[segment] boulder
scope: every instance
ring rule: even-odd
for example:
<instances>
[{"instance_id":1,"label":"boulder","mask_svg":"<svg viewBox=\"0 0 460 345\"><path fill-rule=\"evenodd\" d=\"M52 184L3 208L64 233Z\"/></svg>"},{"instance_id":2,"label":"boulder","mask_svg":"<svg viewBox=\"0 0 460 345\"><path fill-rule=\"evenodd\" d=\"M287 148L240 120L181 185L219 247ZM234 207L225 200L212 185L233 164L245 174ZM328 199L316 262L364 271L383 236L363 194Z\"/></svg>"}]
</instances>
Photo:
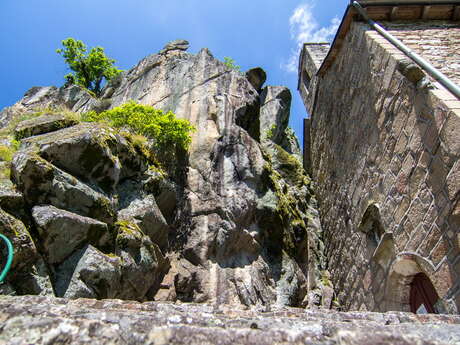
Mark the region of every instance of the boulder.
<instances>
[{"instance_id":1,"label":"boulder","mask_svg":"<svg viewBox=\"0 0 460 345\"><path fill-rule=\"evenodd\" d=\"M260 122L260 131L262 139L269 139L278 145L282 140L289 121L289 117L291 101L291 94L288 88L280 86L268 86L263 89L261 93Z\"/></svg>"},{"instance_id":2,"label":"boulder","mask_svg":"<svg viewBox=\"0 0 460 345\"><path fill-rule=\"evenodd\" d=\"M72 253L76 249L88 243L98 247L107 247L111 242L111 237L106 224L91 218L81 216L74 213L59 209L53 206L35 206L32 210L32 215L39 233L42 247L46 255L48 263L53 264L60 263Z\"/></svg>"},{"instance_id":3,"label":"boulder","mask_svg":"<svg viewBox=\"0 0 460 345\"><path fill-rule=\"evenodd\" d=\"M53 295L53 291L47 268L39 253L31 236L27 229L22 222L11 215L0 209L0 233L6 236L12 243L14 250L13 262L10 270L6 277L6 282L8 289L3 293L22 294ZM7 254L6 250L0 250L0 256L5 259Z\"/></svg>"},{"instance_id":4,"label":"boulder","mask_svg":"<svg viewBox=\"0 0 460 345\"><path fill-rule=\"evenodd\" d=\"M54 292L48 268L44 260L40 257L30 266L21 270L11 272L11 276L8 280L14 289L16 295L31 295L54 296Z\"/></svg>"},{"instance_id":5,"label":"boulder","mask_svg":"<svg viewBox=\"0 0 460 345\"><path fill-rule=\"evenodd\" d=\"M29 232L22 222L4 211L5 210L0 209L0 233L7 237L11 241L14 248L14 257L11 270L20 270L33 264L39 257L36 247ZM5 257L2 253L2 257Z\"/></svg>"},{"instance_id":6,"label":"boulder","mask_svg":"<svg viewBox=\"0 0 460 345\"><path fill-rule=\"evenodd\" d=\"M170 51L176 50L185 51L189 48L189 43L188 41L179 39L180 40L175 40L167 43L160 52L160 54L166 53Z\"/></svg>"},{"instance_id":7,"label":"boulder","mask_svg":"<svg viewBox=\"0 0 460 345\"><path fill-rule=\"evenodd\" d=\"M92 246L88 245L83 248L76 251L66 260L56 268L55 290L58 297L75 298L115 298L120 292L120 281L121 277L120 264L120 258L115 256L106 255Z\"/></svg>"},{"instance_id":8,"label":"boulder","mask_svg":"<svg viewBox=\"0 0 460 345\"><path fill-rule=\"evenodd\" d=\"M72 126L78 123L77 119L73 119L61 114L46 114L41 116L20 122L15 129L15 135L16 139L21 139L29 137L58 130L63 128Z\"/></svg>"},{"instance_id":9,"label":"boulder","mask_svg":"<svg viewBox=\"0 0 460 345\"><path fill-rule=\"evenodd\" d=\"M57 296L69 298L95 298L99 299L110 298L117 298L129 300L140 300L151 299L157 291L162 280L169 267L169 262L162 254L158 247L133 224L120 222L117 226L118 237L117 235L115 254L105 254L91 245L86 246L76 251L56 268L55 288Z\"/></svg>"},{"instance_id":10,"label":"boulder","mask_svg":"<svg viewBox=\"0 0 460 345\"><path fill-rule=\"evenodd\" d=\"M142 233L142 232L136 224L125 221L120 221L117 225L117 234L115 252L121 259L121 289L117 297L123 299L145 300L148 296L151 300L159 288L164 276L170 268L169 260L165 258L156 244L151 241L149 237Z\"/></svg>"},{"instance_id":11,"label":"boulder","mask_svg":"<svg viewBox=\"0 0 460 345\"><path fill-rule=\"evenodd\" d=\"M260 91L267 78L266 72L261 68L260 67L256 67L249 70L245 73L246 77L249 81L252 86L258 91Z\"/></svg>"},{"instance_id":12,"label":"boulder","mask_svg":"<svg viewBox=\"0 0 460 345\"><path fill-rule=\"evenodd\" d=\"M147 169L147 158L138 153L129 140L115 130L102 125L87 123L23 140L24 150L37 150L39 155L53 164L78 178L96 185L106 192L112 192L116 187L120 179L138 176Z\"/></svg>"},{"instance_id":13,"label":"boulder","mask_svg":"<svg viewBox=\"0 0 460 345\"><path fill-rule=\"evenodd\" d=\"M12 166L12 177L17 187L23 194L26 201L29 205L40 205L47 204L111 224L114 220L114 211L110 201L106 196L87 185L81 182L73 176L56 167L36 154L26 150L17 153L13 159Z\"/></svg>"},{"instance_id":14,"label":"boulder","mask_svg":"<svg viewBox=\"0 0 460 345\"><path fill-rule=\"evenodd\" d=\"M166 250L168 245L168 237L169 227L158 206L153 195L148 195L144 197L137 198L131 201L127 207L118 211L118 219L122 221L126 221L134 223L138 226L141 231L151 239L153 243L157 244L161 249Z\"/></svg>"}]
</instances>

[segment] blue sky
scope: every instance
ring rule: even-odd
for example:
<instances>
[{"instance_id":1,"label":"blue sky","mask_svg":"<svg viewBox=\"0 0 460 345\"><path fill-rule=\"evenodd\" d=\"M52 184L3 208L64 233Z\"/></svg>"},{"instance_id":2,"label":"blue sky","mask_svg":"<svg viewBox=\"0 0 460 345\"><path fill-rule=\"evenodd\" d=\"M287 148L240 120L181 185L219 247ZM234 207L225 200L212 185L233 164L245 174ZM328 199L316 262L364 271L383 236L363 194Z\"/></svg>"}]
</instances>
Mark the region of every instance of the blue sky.
<instances>
[{"instance_id":1,"label":"blue sky","mask_svg":"<svg viewBox=\"0 0 460 345\"><path fill-rule=\"evenodd\" d=\"M347 5L348 0L263 0L80 0L76 1L58 0L27 1L23 0L0 0L0 108L15 104L31 86L63 85L63 75L68 72L62 58L54 52L60 45L60 40L70 37L82 40L89 46L99 45L105 48L107 55L116 59L118 68L130 69L142 58L158 51L169 41L180 38L187 39L191 45L189 51L195 53L203 47L209 48L216 58L231 57L245 70L258 66L264 68L268 76L267 84L289 86L293 95L290 124L301 139L302 119L307 115L296 89L297 82L296 63L299 45L304 41L331 39Z\"/></svg>"}]
</instances>

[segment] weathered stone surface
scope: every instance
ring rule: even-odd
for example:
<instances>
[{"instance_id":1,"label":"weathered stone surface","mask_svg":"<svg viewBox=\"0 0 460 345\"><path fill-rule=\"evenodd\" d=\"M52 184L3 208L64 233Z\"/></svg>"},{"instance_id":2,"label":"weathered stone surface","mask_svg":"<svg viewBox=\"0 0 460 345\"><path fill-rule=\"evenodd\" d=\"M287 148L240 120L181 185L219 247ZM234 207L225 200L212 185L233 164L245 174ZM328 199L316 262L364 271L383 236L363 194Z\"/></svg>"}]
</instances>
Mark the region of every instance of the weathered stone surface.
<instances>
[{"instance_id":1,"label":"weathered stone surface","mask_svg":"<svg viewBox=\"0 0 460 345\"><path fill-rule=\"evenodd\" d=\"M17 294L53 295L53 292L48 271L41 257L29 232L22 222L4 211L0 208L0 232L10 240L14 249L14 255L12 265L5 282L8 288L1 293ZM2 250L0 250L0 254L2 258L7 258L7 253L2 240ZM2 269L5 262L2 260Z\"/></svg>"},{"instance_id":2,"label":"weathered stone surface","mask_svg":"<svg viewBox=\"0 0 460 345\"><path fill-rule=\"evenodd\" d=\"M179 344L314 344L320 345L349 344L392 344L449 345L460 344L460 321L458 317L429 315L417 316L405 313L341 313L330 311L318 311L289 308L279 308L271 310L242 310L228 305L184 304L176 304L152 302L142 303L107 300L98 301L86 299L73 300L28 296L22 297L0 297L0 318L2 325L0 332L0 344L46 344L59 342L77 344Z\"/></svg>"},{"instance_id":3,"label":"weathered stone surface","mask_svg":"<svg viewBox=\"0 0 460 345\"><path fill-rule=\"evenodd\" d=\"M5 127L13 117L26 113L33 113L38 110L64 107L74 111L82 111L85 109L91 109L99 104L99 101L91 96L88 91L81 87L76 85L72 85L59 88L53 86L49 87L33 87L25 93L24 97L17 103L0 111L0 126Z\"/></svg>"},{"instance_id":4,"label":"weathered stone surface","mask_svg":"<svg viewBox=\"0 0 460 345\"><path fill-rule=\"evenodd\" d=\"M160 53L165 53L167 52L176 50L185 51L189 48L189 42L185 40L175 40L166 44L162 50L161 49Z\"/></svg>"},{"instance_id":5,"label":"weathered stone surface","mask_svg":"<svg viewBox=\"0 0 460 345\"><path fill-rule=\"evenodd\" d=\"M261 68L260 67L256 67L249 70L245 73L246 77L249 81L252 86L258 91L260 91L267 78L266 72Z\"/></svg>"},{"instance_id":6,"label":"weathered stone surface","mask_svg":"<svg viewBox=\"0 0 460 345\"><path fill-rule=\"evenodd\" d=\"M80 125L33 137L23 140L24 145L29 151L36 150L40 156L59 168L79 178L99 186L103 191L110 192L115 189L120 179L124 179L138 176L147 169L147 159L139 154L127 138L119 134L113 129L99 125L91 124L80 124Z\"/></svg>"},{"instance_id":7,"label":"weathered stone surface","mask_svg":"<svg viewBox=\"0 0 460 345\"><path fill-rule=\"evenodd\" d=\"M354 22L335 60L323 75L310 81L302 79L299 89L311 111L311 152L313 177L315 181L331 276L341 307L350 310L410 310L411 283L417 274L425 274L432 283L439 299L435 306L438 312L458 313L460 306L455 299L460 293L455 265L460 259L460 247L453 245L455 222L454 212L460 186L454 172L460 156L458 140L460 102L453 95L434 84L429 86L423 71L379 34L362 23ZM458 70L447 61L458 59L458 45L451 42L450 35L459 35L458 23L384 23L391 32L442 70L454 80L458 80ZM369 226L372 236L362 226L370 209L377 209ZM305 63L302 67L315 75L317 70Z\"/></svg>"},{"instance_id":8,"label":"weathered stone surface","mask_svg":"<svg viewBox=\"0 0 460 345\"><path fill-rule=\"evenodd\" d=\"M164 257L158 246L150 240L150 238L143 233L136 224L120 221L117 228L118 234L116 240L115 252L121 259L120 267L121 271L121 289L117 294L117 298L143 300L147 299L152 300L160 285L160 284L170 267L168 259Z\"/></svg>"},{"instance_id":9,"label":"weathered stone surface","mask_svg":"<svg viewBox=\"0 0 460 345\"><path fill-rule=\"evenodd\" d=\"M28 266L37 260L39 256L35 245L29 233L23 223L1 209L0 210L0 232L8 238L12 243L15 249L14 259L12 265L12 269L20 270L20 269ZM2 254L2 258L6 256L6 252Z\"/></svg>"},{"instance_id":10,"label":"weathered stone surface","mask_svg":"<svg viewBox=\"0 0 460 345\"><path fill-rule=\"evenodd\" d=\"M278 144L282 141L286 129L288 124L291 100L291 94L288 88L277 86L276 87L268 86L263 89L261 95L260 121L260 125L262 138L267 138Z\"/></svg>"},{"instance_id":11,"label":"weathered stone surface","mask_svg":"<svg viewBox=\"0 0 460 345\"><path fill-rule=\"evenodd\" d=\"M128 221L133 222L138 225L141 231L148 236L149 236L152 241L157 244L160 248L165 249L168 247L168 238L169 228L167 223L157 204L153 195L148 195L144 197L132 200L126 208L118 211L118 219L122 221Z\"/></svg>"},{"instance_id":12,"label":"weathered stone surface","mask_svg":"<svg viewBox=\"0 0 460 345\"><path fill-rule=\"evenodd\" d=\"M15 156L13 160L12 171L13 178L19 190L21 190L26 200L30 205L47 204L82 215L91 217L107 223L113 223L114 213L110 201L107 197L91 188L87 185L79 181L73 176L56 167L36 154L31 153L27 151L20 151Z\"/></svg>"},{"instance_id":13,"label":"weathered stone surface","mask_svg":"<svg viewBox=\"0 0 460 345\"><path fill-rule=\"evenodd\" d=\"M92 246L89 245L77 251L56 268L55 290L57 296L71 298L116 298L118 293L120 293L121 281L120 257L114 256L110 256L104 254Z\"/></svg>"},{"instance_id":14,"label":"weathered stone surface","mask_svg":"<svg viewBox=\"0 0 460 345\"><path fill-rule=\"evenodd\" d=\"M143 234L135 224L123 223L116 227L118 234L116 240L115 254L105 254L90 245L76 251L66 260L56 268L55 290L57 296L69 298L115 298L131 300L141 300L152 299L157 290L164 275L169 268L169 262L163 255L156 244L151 242L149 238Z\"/></svg>"},{"instance_id":15,"label":"weathered stone surface","mask_svg":"<svg viewBox=\"0 0 460 345\"><path fill-rule=\"evenodd\" d=\"M311 211L313 201L311 185L293 154L298 152L297 142L286 130L289 115L290 91L281 87L266 87L260 96L258 90L264 81L263 71L255 69L246 76L228 68L205 48L195 55L185 52L188 42L169 43L161 53L148 56L132 69L108 84L99 100L93 99L73 86L49 90L39 89L29 92L40 100L37 104L72 107L74 111L100 110L133 100L167 111L171 110L180 118L188 119L196 128L188 154L178 152L175 157L162 157L162 152L157 152L158 159L164 163L164 174L149 168L150 161L134 148L128 136L96 124L82 124L24 139L12 163L12 176L28 207L48 205L105 223L117 238L116 244L108 249L87 238L66 249L66 255L74 253L56 268L59 272L52 284L63 287L63 281L75 282L59 290L62 296L70 285L68 297L81 296L104 297L97 292L99 277L90 283L78 277L87 271L96 278L98 270L84 268L98 256L104 263L104 273L120 270L119 291L114 287L104 290L108 296L141 300L155 298L175 300L226 303L236 305L304 305L309 289L316 289L324 266L322 247L314 244L320 237L318 215ZM275 122L275 137L265 142L261 134L272 127ZM109 251L121 258L117 268L112 270L110 256ZM89 249L76 255L74 250L83 246ZM22 105L22 111L32 110Z\"/></svg>"},{"instance_id":16,"label":"weathered stone surface","mask_svg":"<svg viewBox=\"0 0 460 345\"><path fill-rule=\"evenodd\" d=\"M45 108L56 102L56 98L57 88L53 86L49 87L33 87L25 93L24 97L18 102L14 105L10 107L3 109L0 113L0 123L1 127L5 127L12 118L22 113L28 112L32 112L34 107L41 107Z\"/></svg>"},{"instance_id":17,"label":"weathered stone surface","mask_svg":"<svg viewBox=\"0 0 460 345\"><path fill-rule=\"evenodd\" d=\"M15 129L15 137L19 139L50 132L77 124L76 120L68 118L63 115L58 114L52 115L50 114L46 115L46 114L39 117L24 121L20 122Z\"/></svg>"},{"instance_id":18,"label":"weathered stone surface","mask_svg":"<svg viewBox=\"0 0 460 345\"><path fill-rule=\"evenodd\" d=\"M62 262L67 257L77 248L84 244L89 243L99 247L107 247L110 243L110 235L106 224L91 218L85 217L51 206L35 206L32 210L32 215L39 233L42 247L47 257L47 262L54 264Z\"/></svg>"},{"instance_id":19,"label":"weathered stone surface","mask_svg":"<svg viewBox=\"0 0 460 345\"><path fill-rule=\"evenodd\" d=\"M27 219L24 199L22 194L18 192L11 181L7 180L8 181L0 181L0 207L4 210L10 214L23 221Z\"/></svg>"}]
</instances>

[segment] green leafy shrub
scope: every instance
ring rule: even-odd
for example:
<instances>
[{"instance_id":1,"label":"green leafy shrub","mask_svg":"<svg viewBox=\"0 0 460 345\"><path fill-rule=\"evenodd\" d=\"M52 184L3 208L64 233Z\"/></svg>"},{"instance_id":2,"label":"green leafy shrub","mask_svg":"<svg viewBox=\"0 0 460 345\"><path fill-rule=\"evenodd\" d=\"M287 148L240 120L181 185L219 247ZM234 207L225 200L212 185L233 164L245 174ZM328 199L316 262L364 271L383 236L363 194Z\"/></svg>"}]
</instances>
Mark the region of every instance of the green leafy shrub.
<instances>
[{"instance_id":1,"label":"green leafy shrub","mask_svg":"<svg viewBox=\"0 0 460 345\"><path fill-rule=\"evenodd\" d=\"M235 60L229 57L224 57L224 64L229 68L237 71L240 72L241 67L235 64Z\"/></svg>"},{"instance_id":2,"label":"green leafy shrub","mask_svg":"<svg viewBox=\"0 0 460 345\"><path fill-rule=\"evenodd\" d=\"M65 78L67 83L72 84L78 84L86 88L98 96L100 95L102 83L104 79L109 80L118 75L122 71L113 66L115 60L107 57L104 52L104 48L100 47L92 47L88 53L87 51L87 47L82 41L71 38L67 38L61 42L64 48L55 50L57 53L62 55L65 61L73 72L66 75Z\"/></svg>"},{"instance_id":3,"label":"green leafy shrub","mask_svg":"<svg viewBox=\"0 0 460 345\"><path fill-rule=\"evenodd\" d=\"M153 139L155 148L162 150L168 150L172 148L178 148L188 150L191 140L191 134L195 129L187 120L181 119L177 119L174 114L170 111L166 113L150 106L138 104L132 100L124 105L99 113L92 111L82 115L82 120L90 122L107 122L108 125L118 128L128 127L136 133Z\"/></svg>"}]
</instances>

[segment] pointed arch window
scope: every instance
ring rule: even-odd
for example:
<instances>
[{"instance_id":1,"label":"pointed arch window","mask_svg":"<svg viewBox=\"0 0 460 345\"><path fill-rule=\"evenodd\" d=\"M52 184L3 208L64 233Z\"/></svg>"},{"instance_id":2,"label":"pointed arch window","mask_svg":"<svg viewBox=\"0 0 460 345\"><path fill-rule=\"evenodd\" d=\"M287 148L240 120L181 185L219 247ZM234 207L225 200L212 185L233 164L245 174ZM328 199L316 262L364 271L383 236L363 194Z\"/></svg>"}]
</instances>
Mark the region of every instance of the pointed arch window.
<instances>
[{"instance_id":1,"label":"pointed arch window","mask_svg":"<svg viewBox=\"0 0 460 345\"><path fill-rule=\"evenodd\" d=\"M367 250L368 248L369 257L372 257L374 253L379 245L385 233L384 229L381 222L379 209L377 203L369 206L363 216L359 229L362 232L366 234Z\"/></svg>"}]
</instances>

